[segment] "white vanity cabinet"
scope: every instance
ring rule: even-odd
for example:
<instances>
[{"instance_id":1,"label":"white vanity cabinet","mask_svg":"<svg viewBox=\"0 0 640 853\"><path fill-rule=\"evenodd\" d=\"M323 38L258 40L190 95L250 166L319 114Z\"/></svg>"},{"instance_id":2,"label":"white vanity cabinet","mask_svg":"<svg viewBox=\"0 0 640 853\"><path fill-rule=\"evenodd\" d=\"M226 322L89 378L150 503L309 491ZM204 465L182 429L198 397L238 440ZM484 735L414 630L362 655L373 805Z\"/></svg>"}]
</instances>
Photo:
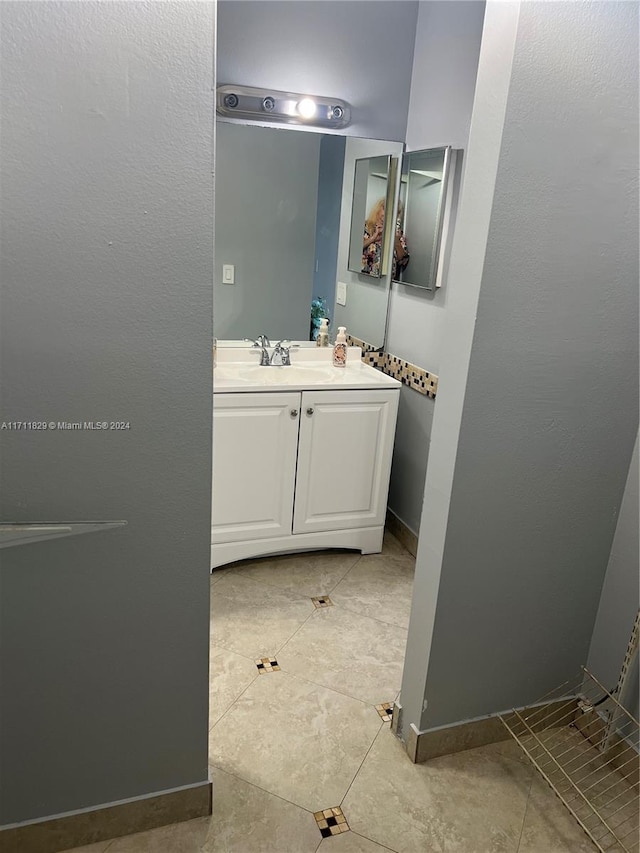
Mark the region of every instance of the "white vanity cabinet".
<instances>
[{"instance_id":1,"label":"white vanity cabinet","mask_svg":"<svg viewBox=\"0 0 640 853\"><path fill-rule=\"evenodd\" d=\"M215 395L213 431L212 545L291 535L299 424L300 392L280 393L219 394Z\"/></svg>"},{"instance_id":2,"label":"white vanity cabinet","mask_svg":"<svg viewBox=\"0 0 640 853\"><path fill-rule=\"evenodd\" d=\"M302 393L300 433L298 450L293 533L297 534L384 525L395 427L398 393L393 390L307 391Z\"/></svg>"},{"instance_id":3,"label":"white vanity cabinet","mask_svg":"<svg viewBox=\"0 0 640 853\"><path fill-rule=\"evenodd\" d=\"M387 388L215 394L213 450L212 567L255 556L332 547L347 547L370 553L381 551L399 394L399 387Z\"/></svg>"}]
</instances>

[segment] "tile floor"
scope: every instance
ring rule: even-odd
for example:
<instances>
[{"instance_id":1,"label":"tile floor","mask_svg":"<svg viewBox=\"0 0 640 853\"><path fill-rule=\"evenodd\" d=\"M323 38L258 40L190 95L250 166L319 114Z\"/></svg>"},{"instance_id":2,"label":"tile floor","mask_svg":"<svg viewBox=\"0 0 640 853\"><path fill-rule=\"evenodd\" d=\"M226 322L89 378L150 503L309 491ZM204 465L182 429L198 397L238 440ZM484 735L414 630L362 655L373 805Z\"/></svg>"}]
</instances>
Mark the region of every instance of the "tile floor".
<instances>
[{"instance_id":1,"label":"tile floor","mask_svg":"<svg viewBox=\"0 0 640 853\"><path fill-rule=\"evenodd\" d=\"M387 853L591 853L595 848L511 742L505 742L413 766L391 731L383 710L399 692L409 616L414 560L391 535L386 535L383 554L363 557L349 552L323 552L251 561L214 572L211 581L212 616L210 714L210 764L214 790L214 815L77 849L75 853ZM317 598L329 599L330 605L317 607Z\"/></svg>"}]
</instances>

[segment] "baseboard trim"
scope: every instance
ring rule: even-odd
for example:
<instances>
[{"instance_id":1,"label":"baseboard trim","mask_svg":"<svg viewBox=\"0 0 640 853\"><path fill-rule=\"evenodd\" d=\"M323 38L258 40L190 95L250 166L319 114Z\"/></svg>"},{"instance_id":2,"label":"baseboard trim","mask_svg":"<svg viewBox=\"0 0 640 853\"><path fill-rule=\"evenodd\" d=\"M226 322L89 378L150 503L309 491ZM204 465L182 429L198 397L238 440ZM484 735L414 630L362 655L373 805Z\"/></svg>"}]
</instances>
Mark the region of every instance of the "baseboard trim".
<instances>
[{"instance_id":1,"label":"baseboard trim","mask_svg":"<svg viewBox=\"0 0 640 853\"><path fill-rule=\"evenodd\" d=\"M394 701L391 724L391 730L397 738L400 736L401 726L402 706L398 701Z\"/></svg>"},{"instance_id":2,"label":"baseboard trim","mask_svg":"<svg viewBox=\"0 0 640 853\"><path fill-rule=\"evenodd\" d=\"M0 830L0 849L5 853L53 853L156 828L165 825L210 815L212 811L212 786L210 781L192 786L172 790L78 812L7 827Z\"/></svg>"},{"instance_id":3,"label":"baseboard trim","mask_svg":"<svg viewBox=\"0 0 640 853\"><path fill-rule=\"evenodd\" d=\"M397 538L400 543L415 557L417 556L418 536L399 518L394 514L392 510L387 509L386 520L386 529Z\"/></svg>"},{"instance_id":4,"label":"baseboard trim","mask_svg":"<svg viewBox=\"0 0 640 853\"><path fill-rule=\"evenodd\" d=\"M419 731L412 722L408 730L405 745L406 752L413 763L421 763L431 759L512 739L501 720L499 714L478 719L430 730ZM559 721L566 719L568 700L561 700L541 705L529 706L521 710L524 714L535 709L546 708L546 713L538 717L537 727L547 727L554 724L554 720ZM575 700L569 700L569 704L575 706Z\"/></svg>"}]
</instances>

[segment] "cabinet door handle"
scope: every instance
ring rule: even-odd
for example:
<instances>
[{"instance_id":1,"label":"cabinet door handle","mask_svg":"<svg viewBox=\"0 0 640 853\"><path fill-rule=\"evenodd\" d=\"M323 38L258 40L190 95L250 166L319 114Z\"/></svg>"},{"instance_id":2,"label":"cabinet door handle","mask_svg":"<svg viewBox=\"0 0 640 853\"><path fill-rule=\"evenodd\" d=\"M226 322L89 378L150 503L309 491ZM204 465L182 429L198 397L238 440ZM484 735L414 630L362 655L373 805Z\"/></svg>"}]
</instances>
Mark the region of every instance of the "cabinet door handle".
<instances>
[{"instance_id":1,"label":"cabinet door handle","mask_svg":"<svg viewBox=\"0 0 640 853\"><path fill-rule=\"evenodd\" d=\"M306 409L306 413L308 416L312 416L314 412L314 408L313 407L309 407Z\"/></svg>"},{"instance_id":2,"label":"cabinet door handle","mask_svg":"<svg viewBox=\"0 0 640 853\"><path fill-rule=\"evenodd\" d=\"M299 411L298 413L298 409L293 409L291 410L290 411L290 415L293 419L294 418L298 417Z\"/></svg>"}]
</instances>

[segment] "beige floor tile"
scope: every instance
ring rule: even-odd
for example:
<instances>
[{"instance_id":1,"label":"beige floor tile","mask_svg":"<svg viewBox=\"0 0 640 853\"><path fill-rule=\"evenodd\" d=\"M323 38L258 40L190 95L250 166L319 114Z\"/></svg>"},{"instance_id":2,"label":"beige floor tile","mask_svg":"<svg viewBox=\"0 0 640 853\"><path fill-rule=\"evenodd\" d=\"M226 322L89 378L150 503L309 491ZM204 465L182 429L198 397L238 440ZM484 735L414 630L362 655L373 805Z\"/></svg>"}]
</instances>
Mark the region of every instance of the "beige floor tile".
<instances>
[{"instance_id":1,"label":"beige floor tile","mask_svg":"<svg viewBox=\"0 0 640 853\"><path fill-rule=\"evenodd\" d=\"M284 672L279 672L257 678L234 704L221 721L210 730L209 763L313 812L340 803L382 724L376 713L368 705Z\"/></svg>"},{"instance_id":2,"label":"beige floor tile","mask_svg":"<svg viewBox=\"0 0 640 853\"><path fill-rule=\"evenodd\" d=\"M219 568L221 569L216 569L211 573L210 584L212 586L218 582L227 574L229 570L224 568Z\"/></svg>"},{"instance_id":3,"label":"beige floor tile","mask_svg":"<svg viewBox=\"0 0 640 853\"><path fill-rule=\"evenodd\" d=\"M185 822L173 824L145 832L129 835L112 841L108 847L106 853L200 853L203 845L207 839L211 818L205 817Z\"/></svg>"},{"instance_id":4,"label":"beige floor tile","mask_svg":"<svg viewBox=\"0 0 640 853\"><path fill-rule=\"evenodd\" d=\"M106 849L113 841L104 841L72 849L68 851L64 851L64 853L105 853Z\"/></svg>"},{"instance_id":5,"label":"beige floor tile","mask_svg":"<svg viewBox=\"0 0 640 853\"><path fill-rule=\"evenodd\" d=\"M400 688L407 633L405 629L383 623L351 612L340 607L335 606L316 611L278 654L278 661L283 670L297 674L312 681L373 705L393 700Z\"/></svg>"},{"instance_id":6,"label":"beige floor tile","mask_svg":"<svg viewBox=\"0 0 640 853\"><path fill-rule=\"evenodd\" d=\"M615 830L618 837L623 838L628 849L634 853L638 853L640 846L637 791L630 786L616 770L606 763L601 753L575 729L562 727L548 730L538 736L549 750L560 760L564 772L560 771L554 761L538 745L530 744L530 749L549 778L570 798L573 809L587 827L592 830L604 848L616 853L619 849L613 836L609 835L598 814ZM565 772L581 791L587 793L589 804L572 788L567 785ZM539 788L540 796L545 793L544 788ZM535 812L535 799L530 806ZM591 805L598 811L596 815Z\"/></svg>"},{"instance_id":7,"label":"beige floor tile","mask_svg":"<svg viewBox=\"0 0 640 853\"><path fill-rule=\"evenodd\" d=\"M330 838L323 839L317 853L387 853L389 849L367 839L351 831L350 831L337 836Z\"/></svg>"},{"instance_id":8,"label":"beige floor tile","mask_svg":"<svg viewBox=\"0 0 640 853\"><path fill-rule=\"evenodd\" d=\"M313 815L308 812L216 768L212 768L213 792L213 814L207 840L202 848L202 853L277 853L315 853L320 837Z\"/></svg>"},{"instance_id":9,"label":"beige floor tile","mask_svg":"<svg viewBox=\"0 0 640 853\"><path fill-rule=\"evenodd\" d=\"M315 610L310 598L294 595L267 585L229 573L212 588L211 599L212 643L251 659L275 654Z\"/></svg>"},{"instance_id":10,"label":"beige floor tile","mask_svg":"<svg viewBox=\"0 0 640 853\"><path fill-rule=\"evenodd\" d=\"M512 738L491 744L480 748L488 754L493 754L512 760L516 760L531 766L530 760L516 741Z\"/></svg>"},{"instance_id":11,"label":"beige floor tile","mask_svg":"<svg viewBox=\"0 0 640 853\"><path fill-rule=\"evenodd\" d=\"M210 681L209 704L209 727L213 726L222 716L249 684L259 675L254 661L212 644L210 651Z\"/></svg>"},{"instance_id":12,"label":"beige floor tile","mask_svg":"<svg viewBox=\"0 0 640 853\"><path fill-rule=\"evenodd\" d=\"M342 805L343 810L353 830L400 853L416 853L420 851L445 851L449 853L516 853L523 822L531 780L531 769L522 763L474 750L416 765L410 762L400 742L385 728L378 736Z\"/></svg>"},{"instance_id":13,"label":"beige floor tile","mask_svg":"<svg viewBox=\"0 0 640 853\"><path fill-rule=\"evenodd\" d=\"M536 776L533 781L518 853L580 853L594 853L597 849L543 779Z\"/></svg>"},{"instance_id":14,"label":"beige floor tile","mask_svg":"<svg viewBox=\"0 0 640 853\"><path fill-rule=\"evenodd\" d=\"M378 619L407 629L409 621L415 565L415 560L410 556L399 556L370 555L362 557L330 595L334 604L342 606L362 615Z\"/></svg>"},{"instance_id":15,"label":"beige floor tile","mask_svg":"<svg viewBox=\"0 0 640 853\"><path fill-rule=\"evenodd\" d=\"M329 594L360 558L360 553L352 551L320 551L267 558L250 562L243 562L232 569L233 574L262 582L298 595L313 597Z\"/></svg>"}]
</instances>

